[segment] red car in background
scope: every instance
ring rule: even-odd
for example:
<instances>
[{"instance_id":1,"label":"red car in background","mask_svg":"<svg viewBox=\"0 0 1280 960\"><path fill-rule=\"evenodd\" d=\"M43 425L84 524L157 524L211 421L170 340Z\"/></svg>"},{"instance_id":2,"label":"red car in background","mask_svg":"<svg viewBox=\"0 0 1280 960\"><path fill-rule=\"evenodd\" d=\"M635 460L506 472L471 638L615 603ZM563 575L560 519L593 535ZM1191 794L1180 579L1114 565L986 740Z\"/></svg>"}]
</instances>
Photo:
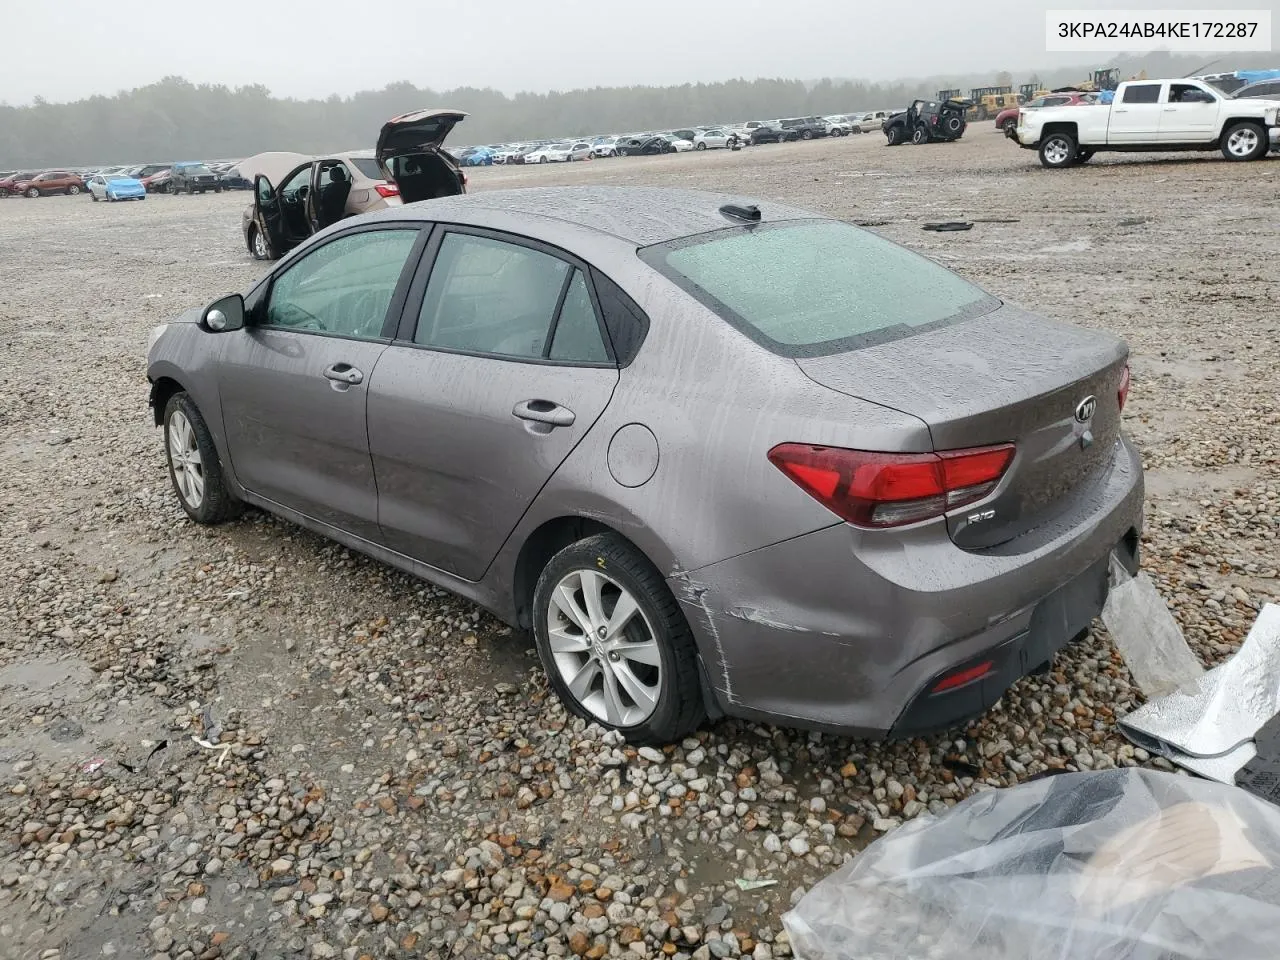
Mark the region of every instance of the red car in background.
<instances>
[{"instance_id":1,"label":"red car in background","mask_svg":"<svg viewBox=\"0 0 1280 960\"><path fill-rule=\"evenodd\" d=\"M11 192L33 198L59 193L71 195L79 194L84 189L85 183L78 174L63 170L55 170L41 173L27 180L13 182Z\"/></svg>"},{"instance_id":2,"label":"red car in background","mask_svg":"<svg viewBox=\"0 0 1280 960\"><path fill-rule=\"evenodd\" d=\"M28 181L39 175L40 171L20 171L0 178L0 198L8 197L17 193L16 188L16 183Z\"/></svg>"},{"instance_id":3,"label":"red car in background","mask_svg":"<svg viewBox=\"0 0 1280 960\"><path fill-rule=\"evenodd\" d=\"M996 128L1003 131L1008 138L1015 138L1019 110L1061 106L1093 104L1097 101L1097 93L1086 91L1065 91L1048 94L1034 99L1018 107L1007 108L999 113L994 120Z\"/></svg>"}]
</instances>

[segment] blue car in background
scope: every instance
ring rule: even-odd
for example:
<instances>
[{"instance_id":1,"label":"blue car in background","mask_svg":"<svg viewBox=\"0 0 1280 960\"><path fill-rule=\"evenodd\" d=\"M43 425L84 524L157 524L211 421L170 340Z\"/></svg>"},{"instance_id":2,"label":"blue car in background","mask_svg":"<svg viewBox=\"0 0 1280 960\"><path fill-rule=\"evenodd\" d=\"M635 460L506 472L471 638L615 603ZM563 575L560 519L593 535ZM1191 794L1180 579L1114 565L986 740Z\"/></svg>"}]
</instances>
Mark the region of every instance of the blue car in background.
<instances>
[{"instance_id":1,"label":"blue car in background","mask_svg":"<svg viewBox=\"0 0 1280 960\"><path fill-rule=\"evenodd\" d=\"M486 166L491 165L495 162L496 152L487 147L473 147L463 151L460 158L461 166Z\"/></svg>"},{"instance_id":2,"label":"blue car in background","mask_svg":"<svg viewBox=\"0 0 1280 960\"><path fill-rule=\"evenodd\" d=\"M104 199L111 201L130 199L146 199L146 190L141 180L123 174L97 174L89 179L87 187L94 202Z\"/></svg>"}]
</instances>

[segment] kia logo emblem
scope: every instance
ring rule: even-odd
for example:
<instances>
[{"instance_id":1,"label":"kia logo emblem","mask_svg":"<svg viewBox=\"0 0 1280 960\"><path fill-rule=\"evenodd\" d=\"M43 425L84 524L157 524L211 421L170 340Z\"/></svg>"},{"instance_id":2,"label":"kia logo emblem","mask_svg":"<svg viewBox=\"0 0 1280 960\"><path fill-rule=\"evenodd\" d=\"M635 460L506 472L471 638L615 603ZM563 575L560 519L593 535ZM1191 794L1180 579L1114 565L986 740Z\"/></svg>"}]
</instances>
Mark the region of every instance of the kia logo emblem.
<instances>
[{"instance_id":1,"label":"kia logo emblem","mask_svg":"<svg viewBox=\"0 0 1280 960\"><path fill-rule=\"evenodd\" d=\"M1096 409L1096 398L1093 396L1088 396L1081 401L1076 407L1074 413L1075 420L1081 423L1088 422L1094 414Z\"/></svg>"}]
</instances>

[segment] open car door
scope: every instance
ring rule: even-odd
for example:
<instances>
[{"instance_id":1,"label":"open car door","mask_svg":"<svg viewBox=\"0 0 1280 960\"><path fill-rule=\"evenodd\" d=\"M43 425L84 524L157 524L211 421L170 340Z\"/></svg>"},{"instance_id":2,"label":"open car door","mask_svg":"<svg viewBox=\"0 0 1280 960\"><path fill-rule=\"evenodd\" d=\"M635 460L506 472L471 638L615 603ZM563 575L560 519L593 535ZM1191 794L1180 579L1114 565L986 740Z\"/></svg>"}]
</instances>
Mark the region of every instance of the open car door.
<instances>
[{"instance_id":1,"label":"open car door","mask_svg":"<svg viewBox=\"0 0 1280 960\"><path fill-rule=\"evenodd\" d=\"M387 179L398 187L403 202L408 203L465 193L465 179L455 161L440 148L455 125L465 119L466 112L448 109L424 109L401 115L386 122L380 131L376 151L377 161Z\"/></svg>"},{"instance_id":2,"label":"open car door","mask_svg":"<svg viewBox=\"0 0 1280 960\"><path fill-rule=\"evenodd\" d=\"M268 257L280 257L289 247L283 232L283 222L279 196L265 174L257 174L254 178L254 220L262 234L268 241Z\"/></svg>"}]
</instances>

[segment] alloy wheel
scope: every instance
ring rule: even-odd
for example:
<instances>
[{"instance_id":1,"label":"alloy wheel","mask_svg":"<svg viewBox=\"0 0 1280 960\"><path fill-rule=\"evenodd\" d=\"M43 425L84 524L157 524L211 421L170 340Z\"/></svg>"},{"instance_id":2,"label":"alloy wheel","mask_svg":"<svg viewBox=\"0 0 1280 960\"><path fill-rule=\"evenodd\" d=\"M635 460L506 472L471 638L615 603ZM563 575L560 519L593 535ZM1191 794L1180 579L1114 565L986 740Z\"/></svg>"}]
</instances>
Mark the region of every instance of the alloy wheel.
<instances>
[{"instance_id":1,"label":"alloy wheel","mask_svg":"<svg viewBox=\"0 0 1280 960\"><path fill-rule=\"evenodd\" d=\"M547 635L553 662L569 692L581 706L598 719L615 727L630 727L645 722L657 708L663 686L662 654L652 627L634 596L616 581L598 570L579 569L566 574L552 592L547 610Z\"/></svg>"},{"instance_id":2,"label":"alloy wheel","mask_svg":"<svg viewBox=\"0 0 1280 960\"><path fill-rule=\"evenodd\" d=\"M181 410L174 410L169 419L169 456L175 482L180 495L190 508L198 509L203 502L205 485L204 468L193 426Z\"/></svg>"},{"instance_id":3,"label":"alloy wheel","mask_svg":"<svg viewBox=\"0 0 1280 960\"><path fill-rule=\"evenodd\" d=\"M1044 151L1045 157L1052 165L1061 165L1066 163L1070 156L1070 152L1068 148L1068 144L1061 138L1053 138L1045 144Z\"/></svg>"},{"instance_id":4,"label":"alloy wheel","mask_svg":"<svg viewBox=\"0 0 1280 960\"><path fill-rule=\"evenodd\" d=\"M253 248L255 257L259 259L267 259L267 247L266 240L261 230L254 230L253 235Z\"/></svg>"},{"instance_id":5,"label":"alloy wheel","mask_svg":"<svg viewBox=\"0 0 1280 960\"><path fill-rule=\"evenodd\" d=\"M1238 157L1248 157L1257 149L1259 142L1259 136L1256 130L1246 126L1233 131L1228 138L1227 147L1232 155Z\"/></svg>"}]
</instances>

